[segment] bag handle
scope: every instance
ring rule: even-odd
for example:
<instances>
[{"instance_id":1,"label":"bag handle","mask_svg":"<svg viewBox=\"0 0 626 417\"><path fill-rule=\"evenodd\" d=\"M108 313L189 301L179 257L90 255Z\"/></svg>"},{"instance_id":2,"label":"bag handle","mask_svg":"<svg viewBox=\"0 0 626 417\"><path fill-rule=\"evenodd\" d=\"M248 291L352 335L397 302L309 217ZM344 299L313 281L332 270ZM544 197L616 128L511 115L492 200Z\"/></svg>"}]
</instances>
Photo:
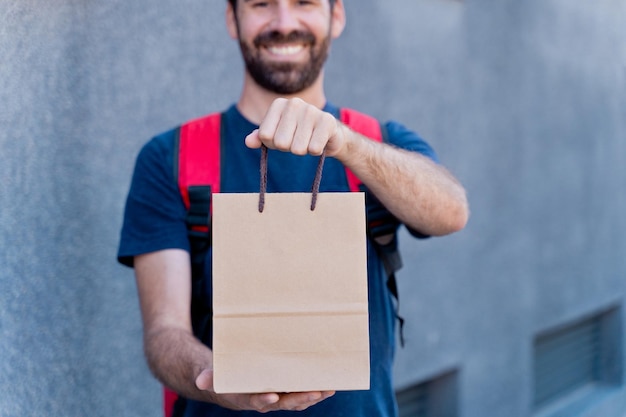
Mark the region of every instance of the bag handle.
<instances>
[{"instance_id":1,"label":"bag handle","mask_svg":"<svg viewBox=\"0 0 626 417\"><path fill-rule=\"evenodd\" d=\"M258 209L261 214L263 212L265 203L265 195L267 187L267 166L268 150L266 146L262 145L261 149L260 174L260 188ZM310 209L314 211L315 209L321 181L322 172L326 154L325 149L320 157L311 191L312 193L312 197Z\"/></svg>"}]
</instances>

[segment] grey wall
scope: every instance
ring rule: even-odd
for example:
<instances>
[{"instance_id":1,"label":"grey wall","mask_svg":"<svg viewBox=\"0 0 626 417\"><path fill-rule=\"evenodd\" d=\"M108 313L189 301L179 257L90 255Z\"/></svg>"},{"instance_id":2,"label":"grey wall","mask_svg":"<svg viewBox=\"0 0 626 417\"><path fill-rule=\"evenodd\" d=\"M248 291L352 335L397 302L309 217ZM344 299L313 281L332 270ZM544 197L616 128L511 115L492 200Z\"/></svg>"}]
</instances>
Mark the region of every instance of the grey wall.
<instances>
[{"instance_id":1,"label":"grey wall","mask_svg":"<svg viewBox=\"0 0 626 417\"><path fill-rule=\"evenodd\" d=\"M405 267L400 277L403 315L407 318L407 347L398 352L397 383L400 388L452 369L458 370L460 416L532 416L531 379L532 338L538 331L623 303L626 284L626 76L626 4L619 1L516 0L484 1L424 0L348 1L349 25L343 37L335 43L327 73L328 96L335 103L359 108L380 117L400 120L426 137L468 190L473 215L466 230L454 236L416 243L403 235ZM4 0L0 2L0 370L0 416L143 416L160 414L160 388L147 371L141 352L141 330L132 272L114 263L123 205L136 152L150 136L189 118L225 107L238 97L241 69L236 45L226 35L222 18L224 2L194 0L127 2ZM626 394L620 385L590 407L570 415L622 417L626 408Z\"/></svg>"}]
</instances>

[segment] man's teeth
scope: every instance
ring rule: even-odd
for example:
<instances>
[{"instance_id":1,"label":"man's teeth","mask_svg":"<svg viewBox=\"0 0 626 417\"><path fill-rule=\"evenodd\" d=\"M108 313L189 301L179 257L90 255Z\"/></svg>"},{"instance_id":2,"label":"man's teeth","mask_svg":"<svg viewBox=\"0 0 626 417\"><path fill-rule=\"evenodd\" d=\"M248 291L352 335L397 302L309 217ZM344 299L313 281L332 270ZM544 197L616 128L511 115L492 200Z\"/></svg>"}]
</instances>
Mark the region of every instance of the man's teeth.
<instances>
[{"instance_id":1,"label":"man's teeth","mask_svg":"<svg viewBox=\"0 0 626 417\"><path fill-rule=\"evenodd\" d=\"M303 45L296 45L292 46L273 46L268 48L269 51L274 54L279 55L293 55L299 52L303 49Z\"/></svg>"}]
</instances>

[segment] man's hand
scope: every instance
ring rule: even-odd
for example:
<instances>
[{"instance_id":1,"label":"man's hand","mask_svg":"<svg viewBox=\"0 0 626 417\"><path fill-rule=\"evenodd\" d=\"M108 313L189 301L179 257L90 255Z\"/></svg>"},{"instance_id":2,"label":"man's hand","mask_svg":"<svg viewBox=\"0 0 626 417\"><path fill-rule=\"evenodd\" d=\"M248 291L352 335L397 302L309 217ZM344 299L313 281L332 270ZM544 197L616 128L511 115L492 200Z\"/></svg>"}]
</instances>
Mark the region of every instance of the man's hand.
<instances>
[{"instance_id":1,"label":"man's hand","mask_svg":"<svg viewBox=\"0 0 626 417\"><path fill-rule=\"evenodd\" d=\"M203 370L197 378L195 382L196 386L199 390L211 393L212 401L213 402L225 408L236 410L252 410L263 413L271 411L283 410L298 411L304 410L334 395L334 391L287 393L236 394L216 394L213 390L213 372L210 370Z\"/></svg>"},{"instance_id":2,"label":"man's hand","mask_svg":"<svg viewBox=\"0 0 626 417\"><path fill-rule=\"evenodd\" d=\"M465 190L449 171L423 155L373 141L355 132L329 114L298 98L287 99L280 98L273 101L259 128L246 137L245 142L249 148L258 148L264 145L268 148L300 155L320 155L326 149L326 155L337 159L357 176L394 216L411 229L426 235L439 236L458 231L465 227L469 213Z\"/></svg>"},{"instance_id":3,"label":"man's hand","mask_svg":"<svg viewBox=\"0 0 626 417\"><path fill-rule=\"evenodd\" d=\"M325 148L328 156L336 156L343 148L345 144L345 127L330 114L319 109L298 98L289 99L279 98L273 102L259 128L246 137L245 144L251 148L259 148L263 143L270 149L275 149L299 155L321 155Z\"/></svg>"}]
</instances>

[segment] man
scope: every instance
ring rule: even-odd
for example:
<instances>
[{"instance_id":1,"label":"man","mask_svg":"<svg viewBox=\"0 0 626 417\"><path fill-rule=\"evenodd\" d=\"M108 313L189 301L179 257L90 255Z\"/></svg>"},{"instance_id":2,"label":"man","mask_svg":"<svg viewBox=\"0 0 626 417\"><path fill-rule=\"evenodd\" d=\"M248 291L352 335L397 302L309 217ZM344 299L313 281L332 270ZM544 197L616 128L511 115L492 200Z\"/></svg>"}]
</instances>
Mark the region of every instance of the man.
<instances>
[{"instance_id":1,"label":"man","mask_svg":"<svg viewBox=\"0 0 626 417\"><path fill-rule=\"evenodd\" d=\"M432 148L397 122L386 123L389 140L395 146L375 142L356 133L337 120L339 109L326 102L323 85L323 66L328 54L331 41L342 33L346 21L343 0L229 0L226 13L227 28L231 37L239 42L246 67L241 95L237 103L226 111L222 129L226 138L222 143L222 192L258 192L258 173L259 149L263 144L270 149L269 168L273 180L268 186L269 192L304 191L309 189L319 156L325 149L327 158L320 191L348 191L344 168L349 168L391 213L417 236L445 235L462 229L467 221L468 211L464 188L436 161ZM188 399L185 416L236 416L283 410L299 410L303 416L393 416L397 413L391 379L391 369L394 347L394 314L392 300L384 285L385 273L380 260L370 245L368 252L368 272L370 307L371 390L367 391L341 392L270 393L242 395L217 395L212 388L212 353L207 341L203 344L193 335L190 315L191 269L185 222L185 208L172 175L174 138L171 131L156 137L143 148L138 158L128 199L119 253L120 262L134 265L144 326L145 351L150 368L159 380ZM210 281L210 251L205 274Z\"/></svg>"}]
</instances>

